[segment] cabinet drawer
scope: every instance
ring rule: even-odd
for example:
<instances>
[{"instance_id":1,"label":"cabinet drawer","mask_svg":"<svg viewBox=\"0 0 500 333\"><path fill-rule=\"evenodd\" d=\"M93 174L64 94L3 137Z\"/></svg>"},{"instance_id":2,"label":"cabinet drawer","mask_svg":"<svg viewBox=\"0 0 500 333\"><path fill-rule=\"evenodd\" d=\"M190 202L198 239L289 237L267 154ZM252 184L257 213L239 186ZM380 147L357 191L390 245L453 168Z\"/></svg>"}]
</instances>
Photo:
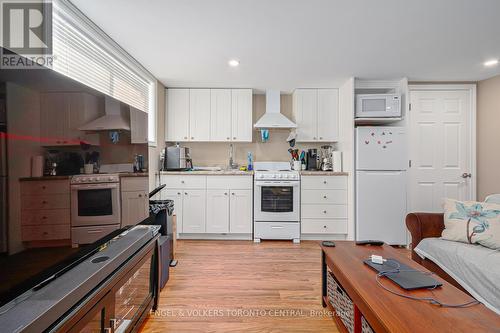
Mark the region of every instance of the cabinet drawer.
<instances>
[{"instance_id":1,"label":"cabinet drawer","mask_svg":"<svg viewBox=\"0 0 500 333\"><path fill-rule=\"evenodd\" d=\"M54 240L70 239L70 225L42 225L40 226L22 226L22 240L25 241Z\"/></svg>"},{"instance_id":2,"label":"cabinet drawer","mask_svg":"<svg viewBox=\"0 0 500 333\"><path fill-rule=\"evenodd\" d=\"M301 195L301 200L302 204L340 204L344 205L347 204L347 190L328 190L302 190Z\"/></svg>"},{"instance_id":3,"label":"cabinet drawer","mask_svg":"<svg viewBox=\"0 0 500 333\"><path fill-rule=\"evenodd\" d=\"M301 219L301 226L302 234L347 234L347 219L335 219L337 220L329 219Z\"/></svg>"},{"instance_id":4,"label":"cabinet drawer","mask_svg":"<svg viewBox=\"0 0 500 333\"><path fill-rule=\"evenodd\" d=\"M70 225L70 209L47 209L45 210L21 210L21 221L22 225Z\"/></svg>"},{"instance_id":5,"label":"cabinet drawer","mask_svg":"<svg viewBox=\"0 0 500 333\"><path fill-rule=\"evenodd\" d=\"M300 223L292 223L288 222L284 223L276 222L256 222L254 225L254 238L261 239L296 239L300 238Z\"/></svg>"},{"instance_id":6,"label":"cabinet drawer","mask_svg":"<svg viewBox=\"0 0 500 333\"><path fill-rule=\"evenodd\" d=\"M21 195L31 195L54 194L61 194L70 193L70 189L69 180L49 180L47 181L22 181L20 185L21 187Z\"/></svg>"},{"instance_id":7,"label":"cabinet drawer","mask_svg":"<svg viewBox=\"0 0 500 333\"><path fill-rule=\"evenodd\" d=\"M340 189L347 190L347 176L317 176L301 176L301 185L302 189Z\"/></svg>"},{"instance_id":8,"label":"cabinet drawer","mask_svg":"<svg viewBox=\"0 0 500 333\"><path fill-rule=\"evenodd\" d=\"M119 224L115 225L100 226L88 227L77 227L71 228L71 239L74 244L76 239L79 242L76 244L89 244L94 242L105 236L115 230L120 228Z\"/></svg>"},{"instance_id":9,"label":"cabinet drawer","mask_svg":"<svg viewBox=\"0 0 500 333\"><path fill-rule=\"evenodd\" d=\"M210 189L252 189L252 184L253 180L252 176L207 176L207 188Z\"/></svg>"},{"instance_id":10,"label":"cabinet drawer","mask_svg":"<svg viewBox=\"0 0 500 333\"><path fill-rule=\"evenodd\" d=\"M207 176L197 175L165 175L161 177L165 185L166 184L167 189L171 189L175 188L186 189L190 188L193 189L206 189L206 180Z\"/></svg>"},{"instance_id":11,"label":"cabinet drawer","mask_svg":"<svg viewBox=\"0 0 500 333\"><path fill-rule=\"evenodd\" d=\"M148 177L143 177L137 176L135 177L122 177L121 180L121 190L126 192L130 191L134 191L149 192L149 184Z\"/></svg>"},{"instance_id":12,"label":"cabinet drawer","mask_svg":"<svg viewBox=\"0 0 500 333\"><path fill-rule=\"evenodd\" d=\"M70 208L70 194L69 193L65 194L57 194L41 196L21 196L21 204L22 210L43 209L61 209Z\"/></svg>"},{"instance_id":13,"label":"cabinet drawer","mask_svg":"<svg viewBox=\"0 0 500 333\"><path fill-rule=\"evenodd\" d=\"M347 218L347 205L329 205L316 204L312 205L301 205L302 211L302 218L324 219L337 218Z\"/></svg>"}]
</instances>

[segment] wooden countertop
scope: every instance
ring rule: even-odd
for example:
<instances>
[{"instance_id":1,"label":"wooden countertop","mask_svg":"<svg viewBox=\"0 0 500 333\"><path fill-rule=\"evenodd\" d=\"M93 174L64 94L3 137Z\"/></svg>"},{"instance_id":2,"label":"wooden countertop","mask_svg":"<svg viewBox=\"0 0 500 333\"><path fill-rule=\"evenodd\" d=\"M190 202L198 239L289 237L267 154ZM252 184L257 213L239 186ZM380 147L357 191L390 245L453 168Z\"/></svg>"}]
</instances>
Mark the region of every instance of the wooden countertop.
<instances>
[{"instance_id":1,"label":"wooden countertop","mask_svg":"<svg viewBox=\"0 0 500 333\"><path fill-rule=\"evenodd\" d=\"M426 268L409 259L388 245L378 246L360 246L351 241L335 241L336 247L327 247L321 246L326 258L326 263L342 286L376 332L398 332L402 333L433 332L500 332L500 317L483 305L479 304L464 308L440 307L427 302L408 299L395 295L385 290L377 284L375 272L362 262L372 254L376 254L396 260L420 271L428 271ZM471 301L472 297L458 289L438 276L434 274L432 277L442 283L442 287L431 290L424 289L409 291L405 291L387 279L381 278L380 281L385 287L403 294L418 297L431 297L448 304L459 304Z\"/></svg>"},{"instance_id":2,"label":"wooden countertop","mask_svg":"<svg viewBox=\"0 0 500 333\"><path fill-rule=\"evenodd\" d=\"M67 180L71 179L72 175L68 175L60 176L62 175L58 176L50 176L32 177L22 177L18 179L21 181L38 181L57 180Z\"/></svg>"}]
</instances>

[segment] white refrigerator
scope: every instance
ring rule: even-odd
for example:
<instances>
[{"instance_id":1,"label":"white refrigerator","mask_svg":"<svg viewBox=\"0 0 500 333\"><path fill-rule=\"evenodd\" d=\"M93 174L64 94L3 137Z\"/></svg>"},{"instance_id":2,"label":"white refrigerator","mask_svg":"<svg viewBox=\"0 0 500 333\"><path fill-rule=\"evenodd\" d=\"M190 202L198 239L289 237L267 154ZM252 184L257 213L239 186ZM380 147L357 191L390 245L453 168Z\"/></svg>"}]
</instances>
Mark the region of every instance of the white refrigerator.
<instances>
[{"instance_id":1,"label":"white refrigerator","mask_svg":"<svg viewBox=\"0 0 500 333\"><path fill-rule=\"evenodd\" d=\"M406 171L408 162L406 136L404 128L400 127L357 127L356 132L356 240L381 240L392 245L407 245L405 219L407 211L407 199L406 186L407 182Z\"/></svg>"}]
</instances>

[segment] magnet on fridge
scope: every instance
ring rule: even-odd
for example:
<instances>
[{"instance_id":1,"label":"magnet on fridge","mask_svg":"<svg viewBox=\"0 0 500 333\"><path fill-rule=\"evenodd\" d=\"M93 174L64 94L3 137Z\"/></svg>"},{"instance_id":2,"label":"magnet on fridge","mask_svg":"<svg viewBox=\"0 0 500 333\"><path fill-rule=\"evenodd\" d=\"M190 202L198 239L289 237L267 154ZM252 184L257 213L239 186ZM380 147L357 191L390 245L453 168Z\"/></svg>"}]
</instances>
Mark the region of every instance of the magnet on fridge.
<instances>
[{"instance_id":1,"label":"magnet on fridge","mask_svg":"<svg viewBox=\"0 0 500 333\"><path fill-rule=\"evenodd\" d=\"M371 141L365 141L365 143L367 146L370 142Z\"/></svg>"}]
</instances>

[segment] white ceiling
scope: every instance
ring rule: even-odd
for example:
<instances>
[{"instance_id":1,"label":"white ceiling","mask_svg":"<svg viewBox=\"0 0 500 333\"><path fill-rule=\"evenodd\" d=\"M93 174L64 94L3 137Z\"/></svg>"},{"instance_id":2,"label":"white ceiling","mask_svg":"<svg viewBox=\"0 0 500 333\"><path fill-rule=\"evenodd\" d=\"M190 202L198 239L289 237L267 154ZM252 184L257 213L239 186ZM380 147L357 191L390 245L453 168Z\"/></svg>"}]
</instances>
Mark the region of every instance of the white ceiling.
<instances>
[{"instance_id":1,"label":"white ceiling","mask_svg":"<svg viewBox=\"0 0 500 333\"><path fill-rule=\"evenodd\" d=\"M496 0L179 0L105 0L72 0L82 11L168 87L250 87L256 89L272 88L287 91L300 87L337 87L349 77L386 79L406 77L413 81L476 81L500 74L500 67L484 68L482 62L492 58L500 58L500 1ZM239 68L230 68L227 63L232 57L240 60Z\"/></svg>"}]
</instances>

